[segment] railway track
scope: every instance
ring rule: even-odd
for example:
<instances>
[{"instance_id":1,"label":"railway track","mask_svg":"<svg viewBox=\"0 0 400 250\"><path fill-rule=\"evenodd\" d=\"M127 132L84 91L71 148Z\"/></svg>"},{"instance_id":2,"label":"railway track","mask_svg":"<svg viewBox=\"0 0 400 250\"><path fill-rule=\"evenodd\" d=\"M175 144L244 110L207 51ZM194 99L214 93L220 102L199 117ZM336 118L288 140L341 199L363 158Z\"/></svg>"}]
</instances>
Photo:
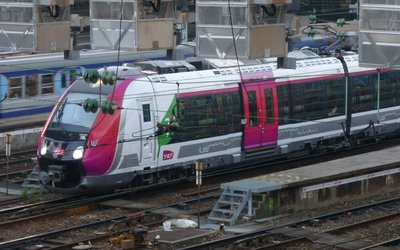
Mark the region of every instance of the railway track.
<instances>
[{"instance_id":1,"label":"railway track","mask_svg":"<svg viewBox=\"0 0 400 250\"><path fill-rule=\"evenodd\" d=\"M135 223L135 221L141 221L142 226L151 227L161 226L164 221L164 216L152 214L152 211L168 208L178 207L182 207L182 204L186 204L189 208L188 214L194 214L198 212L193 209L189 209L200 199L203 203L206 200L213 200L218 198L218 195L213 194L211 195L204 195L198 199L196 198L191 198L181 201L159 206L155 206L150 208L141 209L138 211L127 213L124 215L75 226L53 231L52 232L29 236L23 238L11 240L0 243L0 249L19 249L22 247L26 247L38 245L42 245L48 249L70 249L71 246L77 245L81 242L93 242L102 241L113 236L117 236L128 232ZM79 239L69 240L65 240L65 234L74 234L77 230L81 236ZM103 231L97 235L92 233L95 228L98 233L99 229ZM7 223L0 223L0 227L10 225ZM200 212L203 214L208 212L211 210L207 209ZM82 229L86 231L86 235L81 233ZM43 216L49 216L49 214L43 214ZM68 210L63 212L67 214Z\"/></svg>"},{"instance_id":2,"label":"railway track","mask_svg":"<svg viewBox=\"0 0 400 250\"><path fill-rule=\"evenodd\" d=\"M224 238L188 247L182 248L182 250L209 249L217 249L221 247L229 249L289 249L292 247L304 247L301 249L340 249L346 244L357 244L361 245L356 249L368 249L376 246L394 244L398 241L398 223L400 220L400 198L394 198L361 206L308 218L301 220L270 227L258 230L252 232ZM329 229L323 229L325 224L334 221L334 225L343 224L340 226L336 226ZM394 226L390 229L381 225L388 225L389 221ZM383 230L376 230L381 227ZM369 238L369 242L364 240ZM390 236L387 232L391 232Z\"/></svg>"},{"instance_id":3,"label":"railway track","mask_svg":"<svg viewBox=\"0 0 400 250\"><path fill-rule=\"evenodd\" d=\"M37 218L43 218L52 214L58 216L68 214L66 211L67 207L72 208L68 211L74 211L74 208L85 207L85 202L87 204L99 202L94 200L89 200L81 203L75 202L77 203L68 205L67 202L62 202L57 205L54 205L54 209L50 209L53 205L49 203L45 204L29 205L26 207L15 208L7 210L4 210L3 215L0 209L0 218L15 218L16 223L22 223L29 220ZM310 160L308 157L304 157L302 161L298 158L294 159L287 159L283 162L267 163L269 172L274 171L275 168L282 170L282 166L289 168L298 167L299 165L310 164L310 161L321 161L332 157L336 158L340 155L337 154L325 156L321 159L314 158ZM229 178L248 178L249 171L243 172L243 170L237 169L231 169L226 172L218 172L219 176L222 174L229 174ZM99 200L121 197L129 193L139 192L147 190L150 187L141 187L134 190L125 190L121 193L116 193L106 198L95 198ZM252 163L248 169L253 169L256 174L260 175L260 163ZM197 195L196 191L182 193L182 196L190 196ZM115 221L126 221L125 214L124 216L112 218ZM340 153L342 157L356 152L345 151ZM8 227L14 223L6 220L4 220L4 226ZM217 182L229 181L225 176ZM183 181L187 181L187 179L177 180L175 184L180 183ZM215 177L215 173L204 176L207 177ZM173 183L164 183L159 186L170 185ZM216 191L215 185L208 189ZM26 236L28 241L33 240L30 236ZM376 150L376 148L371 147L367 150ZM38 234L43 238L45 234ZM383 145L377 145L377 147L383 147ZM363 153L366 149L360 149ZM104 225L111 222L104 222ZM91 236L94 238L101 236ZM49 237L52 238L51 232ZM265 165L263 165L263 169L265 169ZM65 211L63 212L57 212L59 211ZM64 232L60 233L64 235ZM0 249L2 249L1 244Z\"/></svg>"},{"instance_id":4,"label":"railway track","mask_svg":"<svg viewBox=\"0 0 400 250\"><path fill-rule=\"evenodd\" d=\"M8 164L10 167L21 164L22 163L31 163L34 161L32 160L36 158L36 149L32 149L28 150L20 151L12 152L12 153L8 160ZM5 168L7 165L7 158L5 154L1 154L3 155L0 155L0 169L3 168Z\"/></svg>"}]
</instances>

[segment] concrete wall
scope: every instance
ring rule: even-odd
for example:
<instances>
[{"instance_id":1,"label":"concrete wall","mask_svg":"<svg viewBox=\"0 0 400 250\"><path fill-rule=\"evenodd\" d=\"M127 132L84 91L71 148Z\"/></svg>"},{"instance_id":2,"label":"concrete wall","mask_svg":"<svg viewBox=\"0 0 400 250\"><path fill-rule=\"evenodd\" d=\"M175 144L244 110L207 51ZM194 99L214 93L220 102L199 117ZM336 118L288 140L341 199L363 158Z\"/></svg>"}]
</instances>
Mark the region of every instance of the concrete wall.
<instances>
[{"instance_id":1,"label":"concrete wall","mask_svg":"<svg viewBox=\"0 0 400 250\"><path fill-rule=\"evenodd\" d=\"M41 128L36 130L34 129L27 130L21 131L23 132L19 131L17 135L16 132L9 132L10 135L11 133L11 154L12 156L13 152L30 149L35 148L37 147ZM0 133L0 154L5 154L6 145L5 144L5 133Z\"/></svg>"},{"instance_id":2,"label":"concrete wall","mask_svg":"<svg viewBox=\"0 0 400 250\"><path fill-rule=\"evenodd\" d=\"M360 181L341 185L335 187L325 188L304 193L302 190L303 186L285 189L262 194L253 194L253 216L257 219L281 214L292 213L304 209L311 209L325 207L337 203L342 203L348 201L352 201L356 199L361 199L370 197L375 195L389 193L397 190L400 182L400 173L393 174Z\"/></svg>"}]
</instances>

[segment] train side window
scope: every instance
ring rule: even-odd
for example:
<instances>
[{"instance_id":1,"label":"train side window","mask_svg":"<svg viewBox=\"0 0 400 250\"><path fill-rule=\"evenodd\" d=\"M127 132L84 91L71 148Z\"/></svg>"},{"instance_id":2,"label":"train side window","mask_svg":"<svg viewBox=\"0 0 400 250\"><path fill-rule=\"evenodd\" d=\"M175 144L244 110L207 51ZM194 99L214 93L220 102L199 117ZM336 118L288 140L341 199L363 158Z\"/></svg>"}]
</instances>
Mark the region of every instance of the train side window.
<instances>
[{"instance_id":1,"label":"train side window","mask_svg":"<svg viewBox=\"0 0 400 250\"><path fill-rule=\"evenodd\" d=\"M143 115L143 122L151 122L151 117L150 104L144 104L142 105Z\"/></svg>"},{"instance_id":2,"label":"train side window","mask_svg":"<svg viewBox=\"0 0 400 250\"><path fill-rule=\"evenodd\" d=\"M239 93L237 92L228 92L222 94L223 98L223 115L222 115L226 122L225 125L225 129L226 127L225 133L236 132L241 130L241 114ZM221 119L220 114L217 114L217 119Z\"/></svg>"},{"instance_id":3,"label":"train side window","mask_svg":"<svg viewBox=\"0 0 400 250\"><path fill-rule=\"evenodd\" d=\"M9 83L8 98L13 99L19 99L23 97L23 78L21 77L17 77L19 78L11 78L9 79Z\"/></svg>"},{"instance_id":4,"label":"train side window","mask_svg":"<svg viewBox=\"0 0 400 250\"><path fill-rule=\"evenodd\" d=\"M290 106L289 89L288 85L282 85L277 87L278 96L279 118L279 125L289 124L290 122Z\"/></svg>"},{"instance_id":5,"label":"train side window","mask_svg":"<svg viewBox=\"0 0 400 250\"><path fill-rule=\"evenodd\" d=\"M229 126L231 126L231 125L229 121L229 113L224 104L224 96L221 94L217 94L214 99L214 105L215 112L213 112L213 114L215 118L215 124L218 128L218 133L222 135L227 128L229 131Z\"/></svg>"},{"instance_id":6,"label":"train side window","mask_svg":"<svg viewBox=\"0 0 400 250\"><path fill-rule=\"evenodd\" d=\"M182 99L177 99L177 118L176 116L177 121L180 126L184 126L185 124L185 101Z\"/></svg>"},{"instance_id":7,"label":"train side window","mask_svg":"<svg viewBox=\"0 0 400 250\"><path fill-rule=\"evenodd\" d=\"M66 88L70 86L77 78L77 72L79 72L79 69L66 69L61 72L61 88Z\"/></svg>"},{"instance_id":8,"label":"train side window","mask_svg":"<svg viewBox=\"0 0 400 250\"><path fill-rule=\"evenodd\" d=\"M362 75L358 76L355 76L352 80L352 89L353 93L352 102L353 112L360 112L374 109L375 104L376 102L373 97L374 90L374 86L371 82L370 75Z\"/></svg>"},{"instance_id":9,"label":"train side window","mask_svg":"<svg viewBox=\"0 0 400 250\"><path fill-rule=\"evenodd\" d=\"M398 96L399 92L399 87L397 83L399 79L399 76L397 72L381 72L380 79L380 108L390 107L394 105L398 105L399 104L399 100ZM377 85L377 78L375 84ZM397 75L397 80L396 78Z\"/></svg>"},{"instance_id":10,"label":"train side window","mask_svg":"<svg viewBox=\"0 0 400 250\"><path fill-rule=\"evenodd\" d=\"M239 96L238 92L228 92L226 93L220 93L213 96L214 106L215 111L213 112L214 120L213 118L214 124L217 128L215 131L215 135L221 135L230 133L240 131L240 109L238 109L240 103Z\"/></svg>"},{"instance_id":11,"label":"train side window","mask_svg":"<svg viewBox=\"0 0 400 250\"><path fill-rule=\"evenodd\" d=\"M299 84L294 84L290 87L292 87L292 93L293 99L292 97L293 112L292 114L293 118L292 123L304 122L307 118L307 114L304 111L304 105L305 89L304 84L298 83Z\"/></svg>"},{"instance_id":12,"label":"train side window","mask_svg":"<svg viewBox=\"0 0 400 250\"><path fill-rule=\"evenodd\" d=\"M33 97L38 95L38 75L29 75L31 76L26 76L25 81L25 96L28 97Z\"/></svg>"},{"instance_id":13,"label":"train side window","mask_svg":"<svg viewBox=\"0 0 400 250\"><path fill-rule=\"evenodd\" d=\"M273 124L274 122L274 105L273 98L272 89L265 89L264 92L265 96L266 110L266 123L269 124Z\"/></svg>"},{"instance_id":14,"label":"train side window","mask_svg":"<svg viewBox=\"0 0 400 250\"><path fill-rule=\"evenodd\" d=\"M52 94L54 93L53 76L52 74L41 75L41 94L44 95Z\"/></svg>"},{"instance_id":15,"label":"train side window","mask_svg":"<svg viewBox=\"0 0 400 250\"><path fill-rule=\"evenodd\" d=\"M314 81L304 84L304 94L305 92L304 101L304 111L306 114L306 119L309 120L319 119L324 117L325 115L323 113L324 101L322 97L323 92L322 89L322 81Z\"/></svg>"},{"instance_id":16,"label":"train side window","mask_svg":"<svg viewBox=\"0 0 400 250\"><path fill-rule=\"evenodd\" d=\"M185 98L178 98L177 96L176 100L176 104L173 109L172 111L172 115L170 118L170 124L174 124L178 125L179 129L175 132L168 134L173 137L171 138L171 142L176 142L185 141L187 136L186 137L187 131L187 126L185 112Z\"/></svg>"},{"instance_id":17,"label":"train side window","mask_svg":"<svg viewBox=\"0 0 400 250\"><path fill-rule=\"evenodd\" d=\"M390 107L390 106L395 104L395 97L394 93L396 92L395 90L395 86L392 86L389 80L388 74L386 73L381 73L380 78L380 108ZM376 77L376 84L378 84L378 80Z\"/></svg>"},{"instance_id":18,"label":"train side window","mask_svg":"<svg viewBox=\"0 0 400 250\"><path fill-rule=\"evenodd\" d=\"M345 89L343 85L345 82L344 78L340 78L336 79L324 80L324 90L325 88L324 101L325 113L326 113L328 117L340 115L344 114L345 94Z\"/></svg>"},{"instance_id":19,"label":"train side window","mask_svg":"<svg viewBox=\"0 0 400 250\"><path fill-rule=\"evenodd\" d=\"M194 135L199 138L202 138L210 136L213 132L214 127L213 126L214 122L213 107L213 103L212 96L210 95L203 95L192 99L193 115L194 120L195 122L194 126L198 126L195 129L198 133Z\"/></svg>"},{"instance_id":20,"label":"train side window","mask_svg":"<svg viewBox=\"0 0 400 250\"><path fill-rule=\"evenodd\" d=\"M66 88L69 84L67 82L67 75L65 71L62 71L61 74L61 88Z\"/></svg>"},{"instance_id":21,"label":"train side window","mask_svg":"<svg viewBox=\"0 0 400 250\"><path fill-rule=\"evenodd\" d=\"M254 91L249 91L248 93L248 97L249 113L250 127L256 126L259 123L258 110L256 95L256 92Z\"/></svg>"},{"instance_id":22,"label":"train side window","mask_svg":"<svg viewBox=\"0 0 400 250\"><path fill-rule=\"evenodd\" d=\"M398 105L400 104L400 98L397 97L400 95L400 86L397 84L400 80L400 72L398 71L396 71L394 72L389 73L389 77L390 85L392 86L393 92L394 93L392 93L395 99L394 102L397 106Z\"/></svg>"}]
</instances>

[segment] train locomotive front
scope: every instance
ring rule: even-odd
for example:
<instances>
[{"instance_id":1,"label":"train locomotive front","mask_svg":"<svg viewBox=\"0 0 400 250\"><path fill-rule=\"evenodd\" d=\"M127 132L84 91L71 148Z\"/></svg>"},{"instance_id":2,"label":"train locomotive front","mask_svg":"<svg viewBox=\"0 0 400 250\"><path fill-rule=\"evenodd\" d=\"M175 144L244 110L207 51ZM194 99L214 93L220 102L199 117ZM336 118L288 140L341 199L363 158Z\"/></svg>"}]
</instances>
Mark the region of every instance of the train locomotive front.
<instances>
[{"instance_id":1,"label":"train locomotive front","mask_svg":"<svg viewBox=\"0 0 400 250\"><path fill-rule=\"evenodd\" d=\"M117 180L110 180L111 177L107 175L115 160L115 155L118 145L118 139L121 117L121 111L115 107L122 107L124 92L134 78L142 76L137 69L126 67L107 67L108 72L117 72L122 78L114 85L106 85L98 81L94 83L88 83L82 78L76 81L65 93L53 110L43 129L39 142L37 156L41 182L48 189L56 192L69 193L81 193L93 192L107 192L124 185L128 180L121 177Z\"/></svg>"}]
</instances>

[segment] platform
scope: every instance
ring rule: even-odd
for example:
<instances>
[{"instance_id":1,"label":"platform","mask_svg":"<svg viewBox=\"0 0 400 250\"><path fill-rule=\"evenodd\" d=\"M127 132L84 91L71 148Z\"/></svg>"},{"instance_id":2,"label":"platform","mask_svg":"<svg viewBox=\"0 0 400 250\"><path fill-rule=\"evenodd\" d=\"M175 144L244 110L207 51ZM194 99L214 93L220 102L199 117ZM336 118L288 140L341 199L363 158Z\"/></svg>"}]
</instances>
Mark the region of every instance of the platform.
<instances>
[{"instance_id":1,"label":"platform","mask_svg":"<svg viewBox=\"0 0 400 250\"><path fill-rule=\"evenodd\" d=\"M236 190L250 190L254 193L258 193L282 189L288 187L300 185L305 185L309 183L320 182L331 180L335 178L339 180L352 174L361 175L369 173L381 171L385 169L391 169L400 164L400 159L398 156L400 152L400 146L393 148L372 152L331 161L314 164L307 166L279 172L242 180L220 184L222 189L228 188L232 188ZM372 179L375 176L371 175Z\"/></svg>"},{"instance_id":2,"label":"platform","mask_svg":"<svg viewBox=\"0 0 400 250\"><path fill-rule=\"evenodd\" d=\"M302 209L308 209L327 206L336 202L368 197L377 194L394 191L400 182L400 157L399 159L400 146L390 148L326 162L319 163L299 168L269 174L247 179L220 184L224 191L209 216L210 223L227 223L232 226L240 215L247 211L247 216L256 219L291 212Z\"/></svg>"}]
</instances>

